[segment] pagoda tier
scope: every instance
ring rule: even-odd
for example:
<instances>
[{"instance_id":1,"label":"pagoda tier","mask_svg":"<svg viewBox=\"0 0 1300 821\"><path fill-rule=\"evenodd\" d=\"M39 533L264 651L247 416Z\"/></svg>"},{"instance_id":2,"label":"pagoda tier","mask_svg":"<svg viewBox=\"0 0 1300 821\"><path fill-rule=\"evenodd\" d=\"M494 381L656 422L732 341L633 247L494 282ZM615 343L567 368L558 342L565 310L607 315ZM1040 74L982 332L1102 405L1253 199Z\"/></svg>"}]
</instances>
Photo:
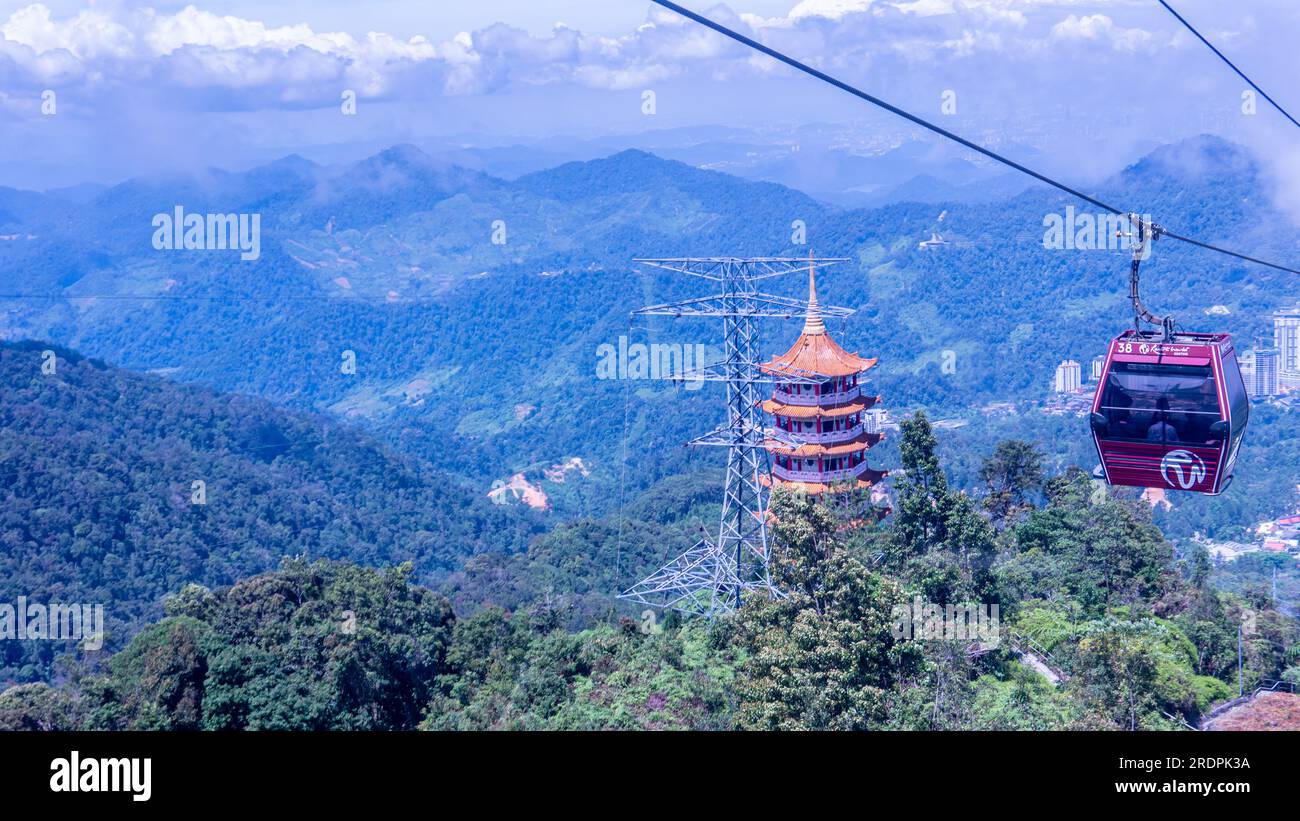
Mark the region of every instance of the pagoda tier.
<instances>
[{"instance_id":1,"label":"pagoda tier","mask_svg":"<svg viewBox=\"0 0 1300 821\"><path fill-rule=\"evenodd\" d=\"M866 452L882 440L884 435L867 429L867 415L879 402L881 397L864 394L860 378L878 362L844 350L827 333L817 301L815 273L810 262L808 314L801 335L789 351L759 366L762 372L776 377L777 384L772 397L761 404L764 411L773 416L774 427L784 434L764 443L773 460L771 477L765 484L791 486L812 494L856 488L871 488L888 474L870 467Z\"/></svg>"},{"instance_id":2,"label":"pagoda tier","mask_svg":"<svg viewBox=\"0 0 1300 821\"><path fill-rule=\"evenodd\" d=\"M807 441L793 449L784 443L774 440L768 440L765 445L766 449L775 456L797 457L803 459L812 459L819 456L830 457L846 455L864 451L879 443L883 438L883 434L860 431L850 431L848 439L827 438L824 442Z\"/></svg>"},{"instance_id":3,"label":"pagoda tier","mask_svg":"<svg viewBox=\"0 0 1300 821\"><path fill-rule=\"evenodd\" d=\"M796 404L788 397L783 396L779 388L770 399L762 402L762 409L767 413L776 417L778 426L789 429L785 424L790 420L798 419L831 418L854 416L870 409L880 402L880 396L872 397L861 395L859 390L857 395L845 401L825 404Z\"/></svg>"},{"instance_id":4,"label":"pagoda tier","mask_svg":"<svg viewBox=\"0 0 1300 821\"><path fill-rule=\"evenodd\" d=\"M810 472L786 471L774 465L771 478L763 477L759 480L766 486L781 485L814 495L830 491L837 492L844 490L861 489L865 490L875 487L882 479L888 475L888 471L874 470L864 463L857 470L841 472Z\"/></svg>"}]
</instances>

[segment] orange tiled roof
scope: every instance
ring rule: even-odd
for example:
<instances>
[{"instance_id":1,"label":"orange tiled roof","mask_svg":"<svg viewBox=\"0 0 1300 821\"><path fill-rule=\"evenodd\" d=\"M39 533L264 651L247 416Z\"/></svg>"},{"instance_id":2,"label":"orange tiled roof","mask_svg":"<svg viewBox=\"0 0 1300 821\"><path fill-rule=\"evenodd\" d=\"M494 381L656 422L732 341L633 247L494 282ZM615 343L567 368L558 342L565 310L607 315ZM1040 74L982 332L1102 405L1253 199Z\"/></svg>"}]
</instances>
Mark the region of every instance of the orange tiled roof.
<instances>
[{"instance_id":1,"label":"orange tiled roof","mask_svg":"<svg viewBox=\"0 0 1300 821\"><path fill-rule=\"evenodd\" d=\"M798 405L786 403L776 399L762 401L762 408L766 413L793 418L804 419L819 417L828 418L836 418L864 411L874 406L882 399L878 396L874 397L865 396L846 403L820 406Z\"/></svg>"},{"instance_id":2,"label":"orange tiled roof","mask_svg":"<svg viewBox=\"0 0 1300 821\"><path fill-rule=\"evenodd\" d=\"M768 440L765 444L766 449L773 454L777 454L805 458L818 455L840 455L855 452L864 448L869 449L877 444L884 438L883 434L864 432L847 441L830 445L826 445L818 443L804 443L794 450L789 449L781 443L774 440Z\"/></svg>"},{"instance_id":3,"label":"orange tiled roof","mask_svg":"<svg viewBox=\"0 0 1300 821\"><path fill-rule=\"evenodd\" d=\"M864 358L844 350L823 330L819 333L809 333L805 327L805 331L785 354L773 357L770 361L759 365L762 371L771 375L840 377L863 373L876 365L878 360Z\"/></svg>"}]
</instances>

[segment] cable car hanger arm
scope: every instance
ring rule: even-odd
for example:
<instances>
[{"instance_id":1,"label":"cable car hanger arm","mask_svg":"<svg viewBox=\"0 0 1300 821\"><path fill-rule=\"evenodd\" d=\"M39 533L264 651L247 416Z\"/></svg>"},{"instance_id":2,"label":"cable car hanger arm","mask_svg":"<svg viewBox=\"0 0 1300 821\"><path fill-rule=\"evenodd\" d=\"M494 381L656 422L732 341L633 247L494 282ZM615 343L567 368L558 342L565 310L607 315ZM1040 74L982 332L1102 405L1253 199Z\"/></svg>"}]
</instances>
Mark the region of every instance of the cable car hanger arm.
<instances>
[{"instance_id":1,"label":"cable car hanger arm","mask_svg":"<svg viewBox=\"0 0 1300 821\"><path fill-rule=\"evenodd\" d=\"M1175 322L1171 314L1159 318L1142 304L1139 291L1141 262L1150 257L1153 243L1166 233L1162 227L1133 213L1126 214L1134 230L1130 233L1119 232L1118 236L1128 236L1132 238L1132 257L1130 275L1130 298L1133 306L1135 330L1141 333L1141 323L1145 322L1162 328L1164 342L1171 342L1173 337Z\"/></svg>"}]
</instances>

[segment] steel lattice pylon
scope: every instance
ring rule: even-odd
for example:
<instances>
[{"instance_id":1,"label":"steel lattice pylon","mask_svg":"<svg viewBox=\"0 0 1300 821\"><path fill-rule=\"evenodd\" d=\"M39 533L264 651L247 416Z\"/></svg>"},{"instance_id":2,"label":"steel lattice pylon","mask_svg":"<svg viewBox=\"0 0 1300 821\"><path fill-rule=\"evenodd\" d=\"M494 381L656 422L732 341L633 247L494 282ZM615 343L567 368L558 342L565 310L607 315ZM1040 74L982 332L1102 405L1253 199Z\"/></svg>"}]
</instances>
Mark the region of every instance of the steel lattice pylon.
<instances>
[{"instance_id":1,"label":"steel lattice pylon","mask_svg":"<svg viewBox=\"0 0 1300 821\"><path fill-rule=\"evenodd\" d=\"M703 540L618 596L655 607L711 617L738 607L746 590L773 596L783 595L771 581L766 480L770 475L769 456L764 444L768 439L797 445L788 432L765 427L760 387L775 380L761 372L757 318L790 318L808 314L809 304L805 301L758 292L758 280L849 260L813 258L735 258L731 257L635 260L641 264L707 279L721 284L721 294L643 308L633 313L640 315L722 317L724 358L722 362L671 378L725 382L727 415L723 426L688 443L726 447L728 452L721 519L716 540ZM784 372L781 382L818 382L818 374ZM850 309L820 306L816 310L821 316L844 317L853 313Z\"/></svg>"}]
</instances>

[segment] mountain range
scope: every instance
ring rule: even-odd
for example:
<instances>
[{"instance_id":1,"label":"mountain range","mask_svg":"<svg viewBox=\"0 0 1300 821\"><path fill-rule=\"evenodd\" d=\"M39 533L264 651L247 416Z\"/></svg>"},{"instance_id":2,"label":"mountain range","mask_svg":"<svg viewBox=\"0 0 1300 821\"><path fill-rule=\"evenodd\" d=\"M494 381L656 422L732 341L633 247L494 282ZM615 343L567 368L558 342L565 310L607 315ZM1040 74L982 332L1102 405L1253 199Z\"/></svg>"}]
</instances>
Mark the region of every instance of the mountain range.
<instances>
[{"instance_id":1,"label":"mountain range","mask_svg":"<svg viewBox=\"0 0 1300 821\"><path fill-rule=\"evenodd\" d=\"M857 309L831 329L846 347L880 358L873 385L896 415L921 406L966 421L953 448L987 444L997 424L1038 434L1052 464L1085 463L1092 457L1074 419L1029 418L994 424L978 411L989 402L1041 400L1057 363L1066 358L1087 362L1130 320L1126 304L1127 254L1122 250L1057 250L1043 247L1044 218L1076 204L1056 192L1037 187L994 202L897 203L858 210L825 203L780 184L753 181L632 150L503 179L399 144L353 165L321 166L295 155L239 174L210 169L181 178L139 178L104 190L0 191L0 334L9 339L46 339L125 368L351 420L397 449L460 478L484 496L507 483L521 501L535 486L556 515L606 514L665 478L717 468L717 461L679 446L721 420L715 389L687 391L660 383L596 380L596 350L619 339L719 346L720 329L705 321L629 318L635 307L709 293L709 284L636 267L634 258L725 254L847 257L820 277L823 301ZM1270 181L1242 148L1204 136L1156 150L1097 188L1095 193L1189 235L1281 259L1297 246L1291 222L1271 204ZM1266 330L1265 314L1289 300L1287 276L1164 242L1144 269L1146 301L1200 327L1210 306L1225 306L1214 325L1248 340ZM154 249L152 219L179 206L189 213L256 213L261 219L261 256L252 262L221 250L170 251ZM1219 531L1290 502L1278 474L1267 485L1230 490L1233 516L1200 513L1196 524ZM763 349L776 354L796 334L796 321L765 324ZM775 291L797 296L807 285L798 276L770 283ZM973 460L958 459L959 480L973 481ZM918 247L937 232L948 245ZM586 470L555 473L576 458Z\"/></svg>"}]
</instances>

